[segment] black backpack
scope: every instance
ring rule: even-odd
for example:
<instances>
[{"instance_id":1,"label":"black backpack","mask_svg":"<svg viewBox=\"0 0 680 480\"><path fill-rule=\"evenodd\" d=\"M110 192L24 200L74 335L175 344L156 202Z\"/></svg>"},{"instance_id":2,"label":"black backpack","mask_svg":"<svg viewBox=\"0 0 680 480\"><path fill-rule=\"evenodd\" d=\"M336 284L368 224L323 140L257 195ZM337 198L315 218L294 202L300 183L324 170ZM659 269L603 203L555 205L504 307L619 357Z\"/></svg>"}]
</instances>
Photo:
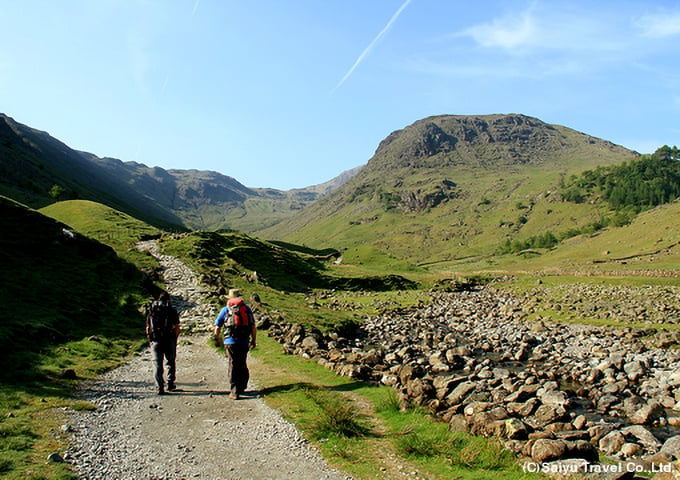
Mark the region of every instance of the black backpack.
<instances>
[{"instance_id":1,"label":"black backpack","mask_svg":"<svg viewBox=\"0 0 680 480\"><path fill-rule=\"evenodd\" d=\"M149 327L149 339L152 341L160 341L167 337L171 332L174 325L171 321L171 311L172 307L169 304L156 300L150 306L147 316L147 323Z\"/></svg>"}]
</instances>

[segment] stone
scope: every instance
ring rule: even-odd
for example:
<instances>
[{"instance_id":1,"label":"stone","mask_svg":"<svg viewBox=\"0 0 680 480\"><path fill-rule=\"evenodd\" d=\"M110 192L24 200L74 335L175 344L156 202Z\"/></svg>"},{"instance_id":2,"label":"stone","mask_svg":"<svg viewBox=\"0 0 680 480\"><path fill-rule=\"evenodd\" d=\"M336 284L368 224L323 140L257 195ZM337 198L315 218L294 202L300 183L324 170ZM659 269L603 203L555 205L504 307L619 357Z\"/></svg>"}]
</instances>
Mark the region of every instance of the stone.
<instances>
[{"instance_id":1,"label":"stone","mask_svg":"<svg viewBox=\"0 0 680 480\"><path fill-rule=\"evenodd\" d=\"M581 430L585 428L587 424L588 421L586 416L582 414L575 417L572 423L573 427L577 430Z\"/></svg>"},{"instance_id":2,"label":"stone","mask_svg":"<svg viewBox=\"0 0 680 480\"><path fill-rule=\"evenodd\" d=\"M641 445L645 446L647 449L652 450L656 452L662 445L660 441L647 429L640 425L634 425L623 428L621 431L625 436L631 436L635 437Z\"/></svg>"},{"instance_id":3,"label":"stone","mask_svg":"<svg viewBox=\"0 0 680 480\"><path fill-rule=\"evenodd\" d=\"M484 411L488 410L491 405L489 402L474 402L464 407L464 415L471 416Z\"/></svg>"},{"instance_id":4,"label":"stone","mask_svg":"<svg viewBox=\"0 0 680 480\"><path fill-rule=\"evenodd\" d=\"M446 402L450 405L456 405L462 403L465 398L476 388L476 384L472 382L463 382L454 388L454 390L445 398Z\"/></svg>"},{"instance_id":5,"label":"stone","mask_svg":"<svg viewBox=\"0 0 680 480\"><path fill-rule=\"evenodd\" d=\"M512 393L506 397L506 402L525 402L531 398L536 396L536 393L540 387L539 385L523 385L516 391Z\"/></svg>"},{"instance_id":6,"label":"stone","mask_svg":"<svg viewBox=\"0 0 680 480\"><path fill-rule=\"evenodd\" d=\"M647 425L651 424L662 417L665 417L665 411L662 405L655 401L651 401L651 402L643 406L635 413L630 418L630 422L639 425Z\"/></svg>"},{"instance_id":7,"label":"stone","mask_svg":"<svg viewBox=\"0 0 680 480\"><path fill-rule=\"evenodd\" d=\"M577 440L572 442L566 442L567 446L567 456L570 458L582 458L587 460L590 462L597 462L599 458L598 452L594 445L592 445L589 441L583 440Z\"/></svg>"},{"instance_id":8,"label":"stone","mask_svg":"<svg viewBox=\"0 0 680 480\"><path fill-rule=\"evenodd\" d=\"M55 452L48 455L47 460L48 462L59 463L64 463L64 459L60 454Z\"/></svg>"},{"instance_id":9,"label":"stone","mask_svg":"<svg viewBox=\"0 0 680 480\"><path fill-rule=\"evenodd\" d=\"M617 454L621 451L621 447L627 442L623 434L619 431L612 431L599 440L598 445L600 450L606 455L613 455Z\"/></svg>"},{"instance_id":10,"label":"stone","mask_svg":"<svg viewBox=\"0 0 680 480\"><path fill-rule=\"evenodd\" d=\"M505 435L507 439L514 440L523 440L528 438L528 428L526 424L520 420L515 418L505 420Z\"/></svg>"},{"instance_id":11,"label":"stone","mask_svg":"<svg viewBox=\"0 0 680 480\"><path fill-rule=\"evenodd\" d=\"M614 425L608 424L599 424L593 426L588 429L588 432L592 441L597 443L604 437L615 429Z\"/></svg>"},{"instance_id":12,"label":"stone","mask_svg":"<svg viewBox=\"0 0 680 480\"><path fill-rule=\"evenodd\" d=\"M616 395L610 394L606 394L601 396L597 403L597 408L600 412L607 413L610 411L612 406L619 403L619 399Z\"/></svg>"},{"instance_id":13,"label":"stone","mask_svg":"<svg viewBox=\"0 0 680 480\"><path fill-rule=\"evenodd\" d=\"M680 460L680 435L676 435L666 440L661 448L660 452L665 454L675 460Z\"/></svg>"},{"instance_id":14,"label":"stone","mask_svg":"<svg viewBox=\"0 0 680 480\"><path fill-rule=\"evenodd\" d=\"M524 418L528 417L539 407L540 401L536 398L532 398L523 403L516 403L518 402L509 403L506 405L509 412L520 417Z\"/></svg>"},{"instance_id":15,"label":"stone","mask_svg":"<svg viewBox=\"0 0 680 480\"><path fill-rule=\"evenodd\" d=\"M544 405L555 407L566 407L569 403L569 398L566 392L558 390L552 390L546 392L541 396L539 397L541 401Z\"/></svg>"},{"instance_id":16,"label":"stone","mask_svg":"<svg viewBox=\"0 0 680 480\"><path fill-rule=\"evenodd\" d=\"M542 405L535 411L534 417L538 423L545 425L559 421L565 419L566 415L566 411L561 407L556 407L548 405Z\"/></svg>"},{"instance_id":17,"label":"stone","mask_svg":"<svg viewBox=\"0 0 680 480\"><path fill-rule=\"evenodd\" d=\"M302 344L303 349L309 353L313 354L317 351L319 347L319 343L317 339L313 336L309 335L311 336L306 336L302 341L301 346Z\"/></svg>"},{"instance_id":18,"label":"stone","mask_svg":"<svg viewBox=\"0 0 680 480\"><path fill-rule=\"evenodd\" d=\"M452 390L461 380L461 376L447 375L439 375L434 377L433 381L433 385L436 391L436 398L441 399L445 398Z\"/></svg>"},{"instance_id":19,"label":"stone","mask_svg":"<svg viewBox=\"0 0 680 480\"><path fill-rule=\"evenodd\" d=\"M531 448L531 455L532 459L539 463L547 462L562 459L567 451L567 443L561 440L545 439L537 439Z\"/></svg>"},{"instance_id":20,"label":"stone","mask_svg":"<svg viewBox=\"0 0 680 480\"><path fill-rule=\"evenodd\" d=\"M626 363L623 367L624 372L627 374L627 378L632 382L636 382L644 375L646 370L643 364L640 361L636 360L631 362Z\"/></svg>"}]
</instances>

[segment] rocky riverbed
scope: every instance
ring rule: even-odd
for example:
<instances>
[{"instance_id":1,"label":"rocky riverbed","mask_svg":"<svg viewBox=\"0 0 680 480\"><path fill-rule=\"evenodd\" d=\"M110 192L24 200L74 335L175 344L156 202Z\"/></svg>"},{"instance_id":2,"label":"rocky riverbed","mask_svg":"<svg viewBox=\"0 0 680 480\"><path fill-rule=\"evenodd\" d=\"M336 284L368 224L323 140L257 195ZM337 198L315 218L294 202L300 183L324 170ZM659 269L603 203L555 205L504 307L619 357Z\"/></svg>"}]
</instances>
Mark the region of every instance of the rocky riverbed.
<instances>
[{"instance_id":1,"label":"rocky riverbed","mask_svg":"<svg viewBox=\"0 0 680 480\"><path fill-rule=\"evenodd\" d=\"M649 470L680 460L680 351L671 347L679 344L679 332L656 333L643 329L601 327L527 320L527 316L543 299L514 297L488 287L462 292L434 293L431 305L367 318L355 338L346 338L280 322L272 324L270 331L288 352L310 358L343 375L392 386L396 390L402 408L417 406L430 410L453 428L502 439L507 447L528 460L540 464L577 461L581 470L597 463L599 454ZM645 292L619 290L620 302L599 302L597 288L589 290L577 285L563 295L581 305L595 305L606 319L664 321L661 313L668 312L670 323L677 323L677 292L665 289L646 294L663 301L639 304L637 294L645 298Z\"/></svg>"}]
</instances>

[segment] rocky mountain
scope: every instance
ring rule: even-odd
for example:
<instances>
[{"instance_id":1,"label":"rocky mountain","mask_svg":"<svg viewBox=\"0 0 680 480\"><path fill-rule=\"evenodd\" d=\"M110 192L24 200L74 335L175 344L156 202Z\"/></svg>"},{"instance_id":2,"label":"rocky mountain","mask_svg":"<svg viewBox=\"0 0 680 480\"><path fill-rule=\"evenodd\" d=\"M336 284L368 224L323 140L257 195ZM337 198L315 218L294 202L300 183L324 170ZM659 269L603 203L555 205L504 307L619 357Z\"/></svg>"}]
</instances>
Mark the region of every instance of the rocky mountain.
<instances>
[{"instance_id":1,"label":"rocky mountain","mask_svg":"<svg viewBox=\"0 0 680 480\"><path fill-rule=\"evenodd\" d=\"M445 115L426 118L393 133L380 143L374 155L360 172L344 185L292 217L267 230L259 232L262 236L318 247L327 246L346 248L358 245L371 245L398 257L411 259L424 264L435 262L456 262L461 259L489 255L502 241L587 225L601 216L597 205L575 205L562 202L559 192L561 184L572 175L596 166L615 164L636 158L639 154L614 144L562 126L548 124L538 119L518 114L500 115L476 116Z\"/></svg>"},{"instance_id":2,"label":"rocky mountain","mask_svg":"<svg viewBox=\"0 0 680 480\"><path fill-rule=\"evenodd\" d=\"M108 205L159 227L170 228L253 230L271 226L341 185L354 174L350 171L321 185L287 191L271 189L250 189L231 177L212 171L184 170L167 170L134 162L125 162L112 158L101 158L93 154L74 150L46 133L21 124L4 114L0 114L0 193L37 209L63 199L88 199Z\"/></svg>"}]
</instances>

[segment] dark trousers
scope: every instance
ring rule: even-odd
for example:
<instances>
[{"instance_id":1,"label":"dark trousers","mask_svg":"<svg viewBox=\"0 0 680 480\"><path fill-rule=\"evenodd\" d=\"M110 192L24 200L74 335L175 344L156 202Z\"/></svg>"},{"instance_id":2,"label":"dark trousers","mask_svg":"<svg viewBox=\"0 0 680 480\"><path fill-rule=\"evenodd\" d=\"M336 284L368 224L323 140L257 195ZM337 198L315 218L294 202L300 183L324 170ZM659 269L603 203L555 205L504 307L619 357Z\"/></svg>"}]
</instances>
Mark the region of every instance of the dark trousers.
<instances>
[{"instance_id":1,"label":"dark trousers","mask_svg":"<svg viewBox=\"0 0 680 480\"><path fill-rule=\"evenodd\" d=\"M154 365L156 386L157 385L159 389L163 389L165 385L164 380L164 358L167 366L167 376L168 384L174 384L176 372L176 353L177 337L172 336L168 338L158 341L154 341L150 343Z\"/></svg>"},{"instance_id":2,"label":"dark trousers","mask_svg":"<svg viewBox=\"0 0 680 480\"><path fill-rule=\"evenodd\" d=\"M249 345L247 344L242 345L236 344L226 344L225 346L228 365L228 373L231 392L241 394L246 390L249 378L249 371L247 365L247 356L249 349Z\"/></svg>"}]
</instances>

